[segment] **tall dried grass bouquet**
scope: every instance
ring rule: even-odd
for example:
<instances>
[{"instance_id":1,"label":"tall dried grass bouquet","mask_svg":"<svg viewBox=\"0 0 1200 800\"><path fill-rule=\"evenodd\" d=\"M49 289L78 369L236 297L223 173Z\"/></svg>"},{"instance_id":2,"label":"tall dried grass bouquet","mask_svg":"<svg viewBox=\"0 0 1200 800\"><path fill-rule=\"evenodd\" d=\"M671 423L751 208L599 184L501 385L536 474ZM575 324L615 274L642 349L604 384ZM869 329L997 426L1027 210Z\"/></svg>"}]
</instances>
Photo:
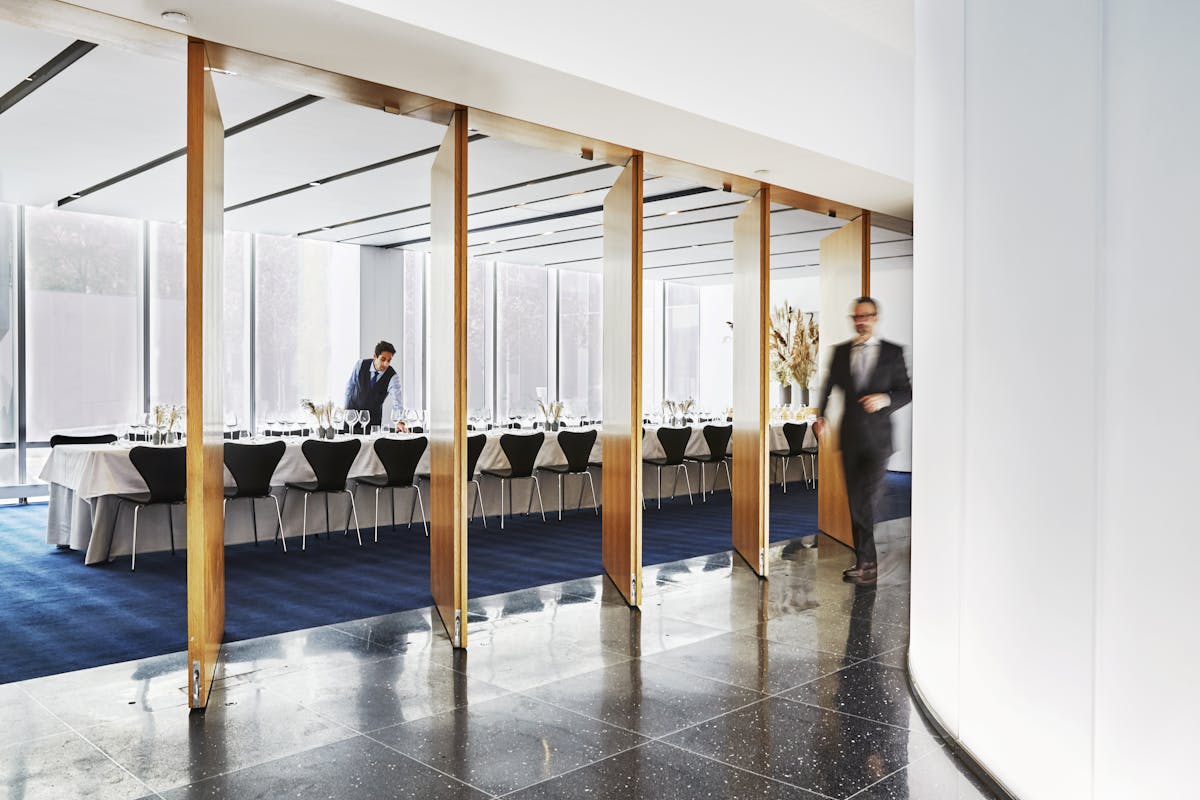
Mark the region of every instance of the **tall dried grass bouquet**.
<instances>
[{"instance_id":1,"label":"tall dried grass bouquet","mask_svg":"<svg viewBox=\"0 0 1200 800\"><path fill-rule=\"evenodd\" d=\"M789 386L793 381L803 387L808 387L816 371L819 343L819 328L812 313L807 313L785 301L773 309L770 318L771 326L769 341L772 374L779 383Z\"/></svg>"}]
</instances>

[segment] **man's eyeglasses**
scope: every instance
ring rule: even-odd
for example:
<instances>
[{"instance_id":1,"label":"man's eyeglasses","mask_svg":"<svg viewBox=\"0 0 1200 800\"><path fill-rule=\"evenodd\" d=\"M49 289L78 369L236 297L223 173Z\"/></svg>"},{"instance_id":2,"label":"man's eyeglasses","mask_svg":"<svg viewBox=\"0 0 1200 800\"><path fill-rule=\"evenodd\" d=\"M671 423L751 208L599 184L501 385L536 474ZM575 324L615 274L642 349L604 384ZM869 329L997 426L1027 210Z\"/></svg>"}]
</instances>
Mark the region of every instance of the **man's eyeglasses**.
<instances>
[{"instance_id":1,"label":"man's eyeglasses","mask_svg":"<svg viewBox=\"0 0 1200 800\"><path fill-rule=\"evenodd\" d=\"M878 315L875 313L869 313L865 314L851 314L850 317L853 321L862 321L875 318Z\"/></svg>"}]
</instances>

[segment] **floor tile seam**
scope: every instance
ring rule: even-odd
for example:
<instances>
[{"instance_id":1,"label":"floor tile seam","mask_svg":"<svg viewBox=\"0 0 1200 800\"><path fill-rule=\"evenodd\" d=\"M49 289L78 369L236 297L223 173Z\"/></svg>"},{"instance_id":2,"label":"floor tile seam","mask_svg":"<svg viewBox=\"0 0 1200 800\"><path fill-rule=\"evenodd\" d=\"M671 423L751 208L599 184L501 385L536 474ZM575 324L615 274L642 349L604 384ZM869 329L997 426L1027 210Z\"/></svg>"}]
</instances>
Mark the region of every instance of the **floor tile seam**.
<instances>
[{"instance_id":1,"label":"floor tile seam","mask_svg":"<svg viewBox=\"0 0 1200 800\"><path fill-rule=\"evenodd\" d=\"M510 790L502 794L492 796L498 798L505 798L531 789L535 787L567 776L625 754L637 749L646 747L652 743L652 739L646 739L630 747L624 748L592 761L579 765L559 774L543 779L531 784Z\"/></svg>"},{"instance_id":2,"label":"floor tile seam","mask_svg":"<svg viewBox=\"0 0 1200 800\"><path fill-rule=\"evenodd\" d=\"M446 667L459 674L469 678L474 677L478 680L511 693L523 691L545 685L545 682L532 687L528 686L518 689L510 687L496 681L471 675L467 670L454 667ZM601 645L594 653L581 654L598 656L602 655L619 656L621 659L595 668L601 669L629 662L636 658L614 651L608 650ZM595 670L590 669L582 672L555 678L546 683L565 680L586 674Z\"/></svg>"},{"instance_id":3,"label":"floor tile seam","mask_svg":"<svg viewBox=\"0 0 1200 800\"><path fill-rule=\"evenodd\" d=\"M856 792L844 800L852 800L857 797L863 796L867 792L874 787L909 769L916 764L935 757L939 752L946 753L944 746L943 748L931 748L928 752L924 753L876 781Z\"/></svg>"},{"instance_id":4,"label":"floor tile seam","mask_svg":"<svg viewBox=\"0 0 1200 800\"><path fill-rule=\"evenodd\" d=\"M657 741L662 741L666 738L700 726L705 725L716 720L742 711L769 698L765 695L761 695L752 701L738 706L699 721L671 731L653 738Z\"/></svg>"},{"instance_id":5,"label":"floor tile seam","mask_svg":"<svg viewBox=\"0 0 1200 800\"><path fill-rule=\"evenodd\" d=\"M160 797L158 790L152 786L129 768L118 761L109 753L60 716L39 699L31 696L33 700L60 723L67 728L69 732L100 754L120 770L135 780L154 796Z\"/></svg>"},{"instance_id":6,"label":"floor tile seam","mask_svg":"<svg viewBox=\"0 0 1200 800\"><path fill-rule=\"evenodd\" d=\"M635 746L639 746L655 739L646 734L617 724L578 710L563 705L559 703L529 694L530 689L519 691L513 692L513 694L538 703L543 704L568 713L600 724L606 727L633 734L644 740ZM533 687L534 690L542 687Z\"/></svg>"},{"instance_id":7,"label":"floor tile seam","mask_svg":"<svg viewBox=\"0 0 1200 800\"><path fill-rule=\"evenodd\" d=\"M919 733L923 729L902 726L839 710L822 706L809 702L781 696L777 698L792 704L804 706L852 718L882 726L911 733ZM932 734L933 738L938 740L940 747L943 743L937 734Z\"/></svg>"},{"instance_id":8,"label":"floor tile seam","mask_svg":"<svg viewBox=\"0 0 1200 800\"><path fill-rule=\"evenodd\" d=\"M335 678L346 673L360 673L364 667L378 664L405 655L401 653L391 655L379 660L372 660L328 668L315 668L297 671L275 676L261 681L252 681L250 685L256 685L264 688L282 681L301 678L314 674L318 674L323 677ZM423 663L440 670L457 674L454 669L430 660ZM335 683L331 679L328 683Z\"/></svg>"},{"instance_id":9,"label":"floor tile seam","mask_svg":"<svg viewBox=\"0 0 1200 800\"><path fill-rule=\"evenodd\" d=\"M856 661L851 664L822 674L812 679L778 691L768 694L767 699L772 698L781 697L786 694L807 686L846 670L863 662Z\"/></svg>"},{"instance_id":10,"label":"floor tile seam","mask_svg":"<svg viewBox=\"0 0 1200 800\"><path fill-rule=\"evenodd\" d=\"M839 800L816 790L767 775L728 762L709 754L690 749L682 745L660 740L655 740L660 743L691 755L696 756L751 775L791 788L799 789L828 800Z\"/></svg>"},{"instance_id":11,"label":"floor tile seam","mask_svg":"<svg viewBox=\"0 0 1200 800\"><path fill-rule=\"evenodd\" d=\"M426 762L417 757L404 752L392 745L375 737L370 733L360 734L365 738L413 762L429 769L457 783L479 792L490 798L498 797L497 793L486 790L467 781L448 773L434 765Z\"/></svg>"}]
</instances>

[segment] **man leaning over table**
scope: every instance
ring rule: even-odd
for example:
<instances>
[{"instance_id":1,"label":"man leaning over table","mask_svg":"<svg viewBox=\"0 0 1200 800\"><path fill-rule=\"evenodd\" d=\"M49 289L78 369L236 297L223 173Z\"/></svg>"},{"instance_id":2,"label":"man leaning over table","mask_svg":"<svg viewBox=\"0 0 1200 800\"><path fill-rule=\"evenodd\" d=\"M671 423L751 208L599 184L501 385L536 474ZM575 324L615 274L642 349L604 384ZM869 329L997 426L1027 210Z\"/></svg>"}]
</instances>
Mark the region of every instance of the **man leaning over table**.
<instances>
[{"instance_id":1,"label":"man leaning over table","mask_svg":"<svg viewBox=\"0 0 1200 800\"><path fill-rule=\"evenodd\" d=\"M402 410L402 392L398 375L391 364L396 349L389 341L379 341L374 348L374 357L361 360L353 369L346 387L345 409L365 411L371 415L369 425L382 425L385 402L390 395L392 409ZM407 430L403 422L397 422L397 430Z\"/></svg>"}]
</instances>

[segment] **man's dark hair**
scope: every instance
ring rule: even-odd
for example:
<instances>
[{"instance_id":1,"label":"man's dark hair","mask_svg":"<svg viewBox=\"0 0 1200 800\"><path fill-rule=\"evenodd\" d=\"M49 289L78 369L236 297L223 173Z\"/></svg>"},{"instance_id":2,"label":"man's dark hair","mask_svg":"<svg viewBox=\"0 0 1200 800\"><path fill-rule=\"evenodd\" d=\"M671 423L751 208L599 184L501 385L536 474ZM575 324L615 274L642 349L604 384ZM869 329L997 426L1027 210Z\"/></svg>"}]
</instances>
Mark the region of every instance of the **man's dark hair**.
<instances>
[{"instance_id":1,"label":"man's dark hair","mask_svg":"<svg viewBox=\"0 0 1200 800\"><path fill-rule=\"evenodd\" d=\"M394 345L385 340L381 340L376 345L374 349L374 355L377 357L386 352L394 354L396 353L396 349Z\"/></svg>"},{"instance_id":2,"label":"man's dark hair","mask_svg":"<svg viewBox=\"0 0 1200 800\"><path fill-rule=\"evenodd\" d=\"M874 298L867 296L860 296L854 300L853 305L857 305L861 303L866 303L871 304L875 312L878 313L879 307L878 303Z\"/></svg>"}]
</instances>

